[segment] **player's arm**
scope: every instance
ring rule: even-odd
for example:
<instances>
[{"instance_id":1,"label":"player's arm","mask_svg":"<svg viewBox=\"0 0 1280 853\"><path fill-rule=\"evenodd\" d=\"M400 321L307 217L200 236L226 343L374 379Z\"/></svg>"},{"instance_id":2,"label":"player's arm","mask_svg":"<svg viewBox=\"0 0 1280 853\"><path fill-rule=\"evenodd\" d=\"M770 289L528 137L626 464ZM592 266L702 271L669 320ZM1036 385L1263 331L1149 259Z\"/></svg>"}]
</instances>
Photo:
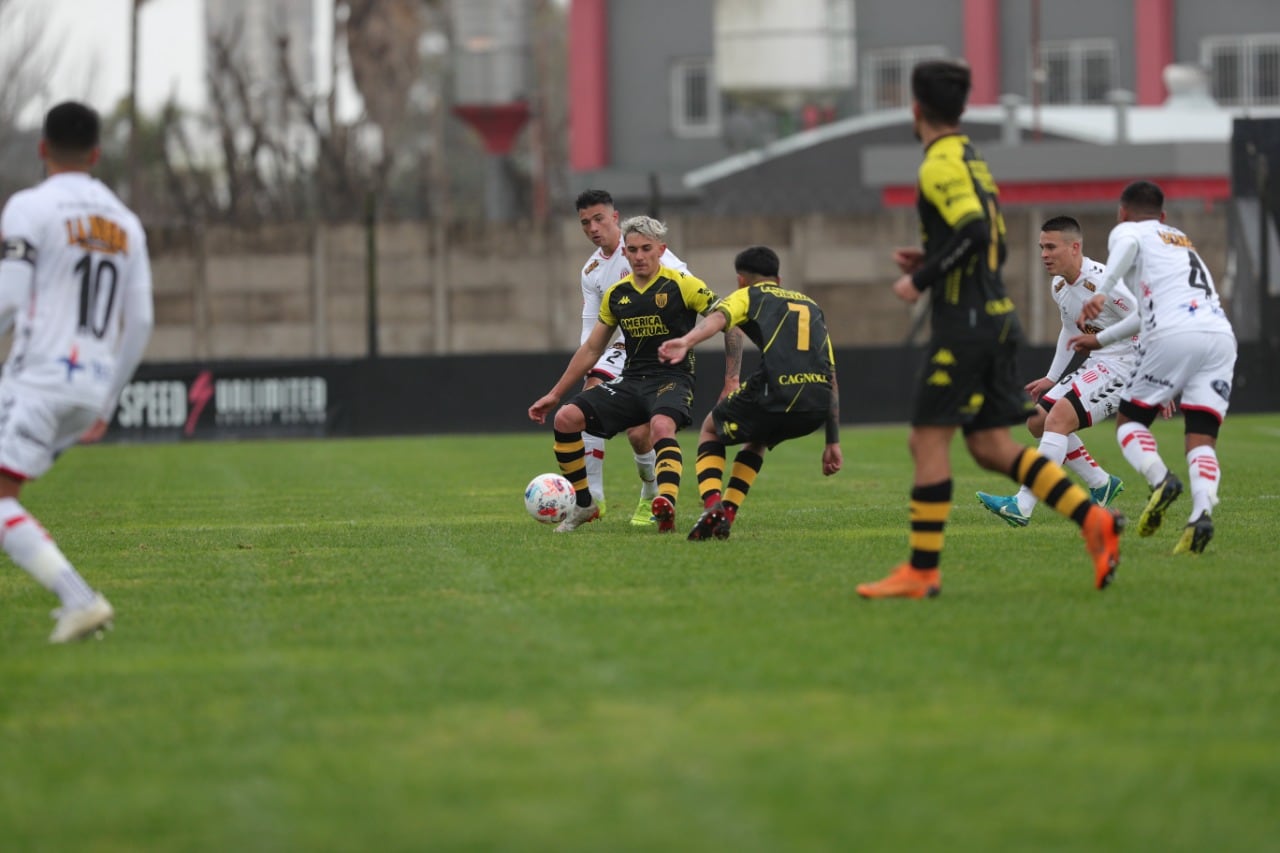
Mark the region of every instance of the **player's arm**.
<instances>
[{"instance_id":1,"label":"player's arm","mask_svg":"<svg viewBox=\"0 0 1280 853\"><path fill-rule=\"evenodd\" d=\"M661 361L673 365L681 362L692 348L725 329L728 324L728 314L720 310L714 310L699 321L692 330L682 336L664 341L659 345L658 354ZM738 361L740 368L741 356L739 351Z\"/></svg>"},{"instance_id":2,"label":"player's arm","mask_svg":"<svg viewBox=\"0 0 1280 853\"><path fill-rule=\"evenodd\" d=\"M581 382L583 378L598 359L606 347L615 327L608 325L601 320L597 322L589 336L572 356L566 369L560 378L549 392L535 402L528 410L529 418L537 423L544 423L546 416L576 384Z\"/></svg>"},{"instance_id":3,"label":"player's arm","mask_svg":"<svg viewBox=\"0 0 1280 853\"><path fill-rule=\"evenodd\" d=\"M986 251L995 237L993 233L996 223L989 220L974 186L972 177L963 162L952 158L927 158L921 165L919 173L921 191L940 213L951 229L950 237L939 247L930 249L928 255L909 276L916 289L922 292L977 253Z\"/></svg>"},{"instance_id":4,"label":"player's arm","mask_svg":"<svg viewBox=\"0 0 1280 853\"><path fill-rule=\"evenodd\" d=\"M583 300L583 306L581 318L582 324L580 339L580 346L589 337L598 319L601 305L602 295L598 289L590 285L585 274L581 279L581 288Z\"/></svg>"},{"instance_id":5,"label":"player's arm","mask_svg":"<svg viewBox=\"0 0 1280 853\"><path fill-rule=\"evenodd\" d=\"M35 245L24 236L27 232L26 217L14 202L7 204L0 219L0 333L7 331L14 322L20 308L25 305L33 282L38 253Z\"/></svg>"},{"instance_id":6,"label":"player's arm","mask_svg":"<svg viewBox=\"0 0 1280 853\"><path fill-rule=\"evenodd\" d=\"M745 335L740 328L733 327L726 330L724 346L725 356L725 379L720 398L722 399L735 391L740 387Z\"/></svg>"},{"instance_id":7,"label":"player's arm","mask_svg":"<svg viewBox=\"0 0 1280 853\"><path fill-rule=\"evenodd\" d=\"M1081 323L1094 319L1101 313L1108 297L1136 262L1139 250L1139 242L1136 234L1118 225L1113 231L1109 239L1109 252L1106 264L1106 274L1097 285L1098 291L1082 308L1080 319Z\"/></svg>"},{"instance_id":8,"label":"player's arm","mask_svg":"<svg viewBox=\"0 0 1280 853\"><path fill-rule=\"evenodd\" d=\"M1074 353L1069 344L1070 340L1075 332L1064 323L1060 330L1052 361L1044 377L1028 385L1026 391L1035 400L1060 380L1073 359ZM1034 391L1031 386L1043 386Z\"/></svg>"},{"instance_id":9,"label":"player's arm","mask_svg":"<svg viewBox=\"0 0 1280 853\"><path fill-rule=\"evenodd\" d=\"M828 352L831 357L832 370L831 375L831 400L825 430L825 442L822 458L823 475L829 476L839 471L842 466L842 453L839 442L839 426L840 420L839 391L835 363L829 337L828 340Z\"/></svg>"},{"instance_id":10,"label":"player's arm","mask_svg":"<svg viewBox=\"0 0 1280 853\"><path fill-rule=\"evenodd\" d=\"M1098 332L1096 338L1100 348L1131 337L1139 333L1141 318L1137 311L1132 311L1119 321Z\"/></svg>"}]
</instances>

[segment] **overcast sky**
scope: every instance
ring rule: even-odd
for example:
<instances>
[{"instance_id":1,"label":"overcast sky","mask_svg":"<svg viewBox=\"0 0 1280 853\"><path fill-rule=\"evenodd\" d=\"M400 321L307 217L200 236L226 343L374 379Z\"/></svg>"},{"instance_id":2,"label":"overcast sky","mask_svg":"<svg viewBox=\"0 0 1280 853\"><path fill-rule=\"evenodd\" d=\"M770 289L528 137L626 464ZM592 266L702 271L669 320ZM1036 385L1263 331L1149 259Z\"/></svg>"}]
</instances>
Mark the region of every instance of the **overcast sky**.
<instances>
[{"instance_id":1,"label":"overcast sky","mask_svg":"<svg viewBox=\"0 0 1280 853\"><path fill-rule=\"evenodd\" d=\"M46 107L65 99L84 99L101 110L111 110L128 91L129 24L132 0L13 0L11 8L21 26L0 28L0 50L20 49L34 26L43 32L42 47L56 57L47 101L35 106L25 122L37 125ZM201 18L202 0L149 0L141 9L139 21L139 103L144 111L155 111L174 92L184 105L202 106L203 24Z\"/></svg>"}]
</instances>

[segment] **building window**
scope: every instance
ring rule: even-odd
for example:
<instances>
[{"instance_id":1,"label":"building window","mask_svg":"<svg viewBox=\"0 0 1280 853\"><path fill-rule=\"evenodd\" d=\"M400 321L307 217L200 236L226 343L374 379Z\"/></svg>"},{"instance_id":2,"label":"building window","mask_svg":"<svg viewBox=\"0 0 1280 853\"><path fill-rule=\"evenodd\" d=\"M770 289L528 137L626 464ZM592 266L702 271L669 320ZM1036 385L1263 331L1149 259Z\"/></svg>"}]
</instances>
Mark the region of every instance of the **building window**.
<instances>
[{"instance_id":1,"label":"building window","mask_svg":"<svg viewBox=\"0 0 1280 853\"><path fill-rule=\"evenodd\" d=\"M1048 104L1090 104L1107 103L1107 93L1114 88L1115 44L1110 40L1077 40L1060 42L1042 42L1040 48L1040 62L1044 73L1042 93L1042 102Z\"/></svg>"},{"instance_id":2,"label":"building window","mask_svg":"<svg viewBox=\"0 0 1280 853\"><path fill-rule=\"evenodd\" d=\"M675 136L683 138L701 138L718 136L720 132L721 114L719 99L715 84L713 60L705 58L676 61L671 69L671 91L672 125Z\"/></svg>"},{"instance_id":3,"label":"building window","mask_svg":"<svg viewBox=\"0 0 1280 853\"><path fill-rule=\"evenodd\" d=\"M917 46L891 49L866 51L863 58L862 95L863 112L909 107L911 103L910 77L913 66L918 62L929 59L942 59L947 57L946 49L941 46Z\"/></svg>"},{"instance_id":4,"label":"building window","mask_svg":"<svg viewBox=\"0 0 1280 853\"><path fill-rule=\"evenodd\" d=\"M1280 34L1258 34L1258 35L1211 37L1203 40L1201 50L1202 62L1211 75L1212 94L1220 104L1228 106L1269 105L1280 104Z\"/></svg>"}]
</instances>

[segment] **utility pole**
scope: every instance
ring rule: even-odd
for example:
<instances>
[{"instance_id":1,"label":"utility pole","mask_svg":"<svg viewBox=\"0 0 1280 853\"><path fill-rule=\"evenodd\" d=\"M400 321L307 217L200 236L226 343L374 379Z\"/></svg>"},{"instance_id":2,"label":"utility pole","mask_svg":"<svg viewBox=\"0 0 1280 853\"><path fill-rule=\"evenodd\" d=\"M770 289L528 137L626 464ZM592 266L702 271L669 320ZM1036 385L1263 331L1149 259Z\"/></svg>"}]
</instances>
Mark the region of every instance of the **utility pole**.
<instances>
[{"instance_id":1,"label":"utility pole","mask_svg":"<svg viewBox=\"0 0 1280 853\"><path fill-rule=\"evenodd\" d=\"M128 126L127 170L128 204L136 208L139 202L138 159L138 107L138 71L139 11L146 0L131 0L129 59Z\"/></svg>"}]
</instances>

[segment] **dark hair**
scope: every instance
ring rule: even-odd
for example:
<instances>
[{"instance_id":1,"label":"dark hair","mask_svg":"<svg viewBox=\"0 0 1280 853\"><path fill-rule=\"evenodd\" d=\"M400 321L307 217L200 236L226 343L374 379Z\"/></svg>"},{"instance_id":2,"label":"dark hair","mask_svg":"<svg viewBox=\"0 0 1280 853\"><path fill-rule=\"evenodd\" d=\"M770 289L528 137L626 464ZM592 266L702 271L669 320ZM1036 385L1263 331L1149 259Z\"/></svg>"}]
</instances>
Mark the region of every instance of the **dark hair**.
<instances>
[{"instance_id":1,"label":"dark hair","mask_svg":"<svg viewBox=\"0 0 1280 853\"><path fill-rule=\"evenodd\" d=\"M734 261L735 272L746 274L752 274L767 278L772 278L778 275L780 267L779 257L773 250L766 246L759 245L746 248L737 254Z\"/></svg>"},{"instance_id":2,"label":"dark hair","mask_svg":"<svg viewBox=\"0 0 1280 853\"><path fill-rule=\"evenodd\" d=\"M1123 191L1120 198L1121 205L1135 213L1152 216L1158 216L1164 209L1164 194L1161 188L1153 182L1140 180L1130 183Z\"/></svg>"},{"instance_id":3,"label":"dark hair","mask_svg":"<svg viewBox=\"0 0 1280 853\"><path fill-rule=\"evenodd\" d=\"M914 66L911 77L911 89L913 97L920 106L924 118L932 124L947 125L957 125L965 107L971 84L970 70L966 64L950 60L928 60Z\"/></svg>"},{"instance_id":4,"label":"dark hair","mask_svg":"<svg viewBox=\"0 0 1280 853\"><path fill-rule=\"evenodd\" d=\"M50 109L46 115L43 126L43 137L55 155L85 155L98 146L100 138L100 121L97 112L90 107L77 102L64 102Z\"/></svg>"},{"instance_id":5,"label":"dark hair","mask_svg":"<svg viewBox=\"0 0 1280 853\"><path fill-rule=\"evenodd\" d=\"M1073 217L1065 215L1060 215L1048 219L1041 227L1041 232L1057 232L1072 233L1083 237L1083 232L1079 222Z\"/></svg>"},{"instance_id":6,"label":"dark hair","mask_svg":"<svg viewBox=\"0 0 1280 853\"><path fill-rule=\"evenodd\" d=\"M601 189L588 189L578 195L575 204L575 209L580 211L590 207L603 204L603 205L614 206L614 202L610 193Z\"/></svg>"}]
</instances>

